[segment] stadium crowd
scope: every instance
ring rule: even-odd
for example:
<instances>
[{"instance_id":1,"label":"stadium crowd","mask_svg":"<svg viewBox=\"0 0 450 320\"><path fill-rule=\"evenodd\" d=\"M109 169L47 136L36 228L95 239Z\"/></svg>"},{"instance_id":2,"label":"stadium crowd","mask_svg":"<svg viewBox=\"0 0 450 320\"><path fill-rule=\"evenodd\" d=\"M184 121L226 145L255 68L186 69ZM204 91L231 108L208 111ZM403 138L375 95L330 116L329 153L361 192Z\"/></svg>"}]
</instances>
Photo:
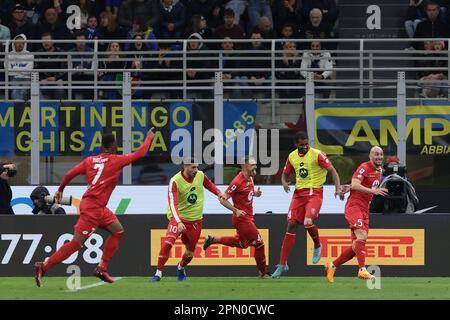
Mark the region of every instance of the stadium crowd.
<instances>
[{"instance_id":1,"label":"stadium crowd","mask_svg":"<svg viewBox=\"0 0 450 320\"><path fill-rule=\"evenodd\" d=\"M163 79L175 81L184 79L182 72L147 72L153 69L166 70L182 68L181 44L176 39L189 39L186 78L191 85L201 83L213 78L213 72L199 70L219 67L217 59L208 59L208 50L223 50L222 67L236 70L224 74L224 80L235 80L236 89L227 91L233 98L244 98L251 93L240 90L238 85L259 86L266 84L273 75L267 71L247 71L253 69L271 68L270 45L263 40L276 39L284 40L277 43L276 78L278 86L289 85L292 81L305 79L304 68L332 68L334 64L331 54L326 51L337 49L337 43L319 40L338 38L338 11L336 0L99 0L3 0L0 9L0 41L15 40L7 50L9 54L0 68L9 67L9 79L17 86L30 80L30 70L36 69L63 70L69 68L78 70L70 75L73 84L100 81L122 81L122 73L105 69L117 70L126 68L132 70L133 98L149 98L149 92L138 87L141 82ZM406 14L405 25L406 34L412 38L447 38L449 34L448 17L448 0L410 0L409 6L405 5ZM410 49L427 50L416 56L421 57L439 56L446 46L443 42L428 41L424 42L412 42ZM40 72L40 83L51 86L68 80L68 72ZM447 72L424 72L416 75L419 80L447 80ZM68 96L65 89L44 89L40 91L43 98L54 99ZM417 60L417 67L446 67L446 62L441 59L434 61ZM11 89L10 97L17 100L29 99L29 89ZM105 99L118 99L122 96L120 90L100 90L99 97ZM333 70L314 72L314 79L320 87L320 80L333 78ZM76 89L73 97L77 99L93 99L92 90ZM71 18L73 5L79 6L81 13L80 25L75 27ZM276 92L282 98L293 98L300 94L287 89L281 89ZM426 87L421 94L427 97L439 96L441 91ZM98 59L94 59L94 44L88 40L98 40ZM205 97L209 92L191 90L194 97ZM172 90L167 92L170 98L180 98L181 92ZM51 40L65 40L76 39L77 43L58 43ZM317 39L318 41L300 43L292 41L298 39ZM222 42L204 43L202 39L222 39ZM233 42L234 39L252 39L250 43ZM277 69L298 67L299 71L285 71ZM235 53L240 49L250 50L249 54ZM0 81L4 81L5 73L0 71ZM269 90L259 90L267 98ZM109 42L114 40L129 40L129 42ZM0 43L0 51L5 53L5 47ZM201 60L193 58L198 56L206 58ZM172 43L158 40L174 40ZM31 43L27 40L42 40ZM262 57L256 61L255 56Z\"/></svg>"},{"instance_id":2,"label":"stadium crowd","mask_svg":"<svg viewBox=\"0 0 450 320\"><path fill-rule=\"evenodd\" d=\"M162 69L179 68L182 62L172 58L182 56L176 52L182 48L178 42L160 42L156 40L187 39L194 40L188 44L187 69L215 68L216 61L189 59L189 56L206 55L208 49L224 51L223 67L233 68L237 71L225 74L224 78L248 81L248 85L260 85L271 76L269 72L252 71L240 72L241 68L270 68L270 54L257 51L269 49L263 40L274 39L286 39L277 48L283 58L276 63L285 68L300 66L302 57L298 50L310 49L308 42L301 46L289 39L319 39L334 38L336 33L334 27L339 16L335 0L156 0L107 0L103 1L81 0L4 0L1 5L0 24L0 40L17 40L10 44L8 60L9 78L16 83L29 82L31 69L61 69L72 68L81 70L71 75L71 81L85 82L94 80L94 69L117 69L128 68L137 70L132 73L133 84L137 87L140 80L151 80L162 79L159 72L148 73L141 70L155 68ZM56 84L67 79L67 72L40 72L40 82L48 85ZM305 52L303 66L320 68L331 62L320 60L319 54L313 57ZM71 5L77 5L81 10L81 28L70 28ZM212 78L212 73L187 70L187 80L203 80ZM277 72L277 79L284 80L302 79L306 74L300 72ZM232 52L237 49L247 49L256 52L251 54L268 58L254 61L250 56L237 60L240 55ZM121 80L122 75L118 72L98 72L99 81ZM61 89L41 90L42 96L50 99L65 96L65 91ZM15 89L10 91L12 99L29 99L29 89ZM120 98L119 90L102 90L99 97L106 99ZM100 40L98 66L93 58L93 44L85 40ZM175 72L163 73L166 80L181 80L184 75ZM93 98L89 90L76 90L75 98ZM145 91L135 88L132 93L135 98L145 98ZM253 39L252 44L244 45L232 39ZM202 39L224 39L221 43L202 43ZM56 43L51 40L77 39L76 43ZM324 45L315 43L323 49L334 49L336 44ZM238 88L230 93L234 97L243 97ZM290 98L289 90L283 90L280 95ZM131 42L101 42L101 40L121 40ZM329 77L329 73L323 73L316 79ZM43 41L40 43L29 43L30 39ZM172 97L178 97L180 93L171 91ZM158 59L144 59L152 54ZM64 59L70 51L70 59ZM148 43L142 40L155 40ZM201 92L192 92L201 96Z\"/></svg>"}]
</instances>

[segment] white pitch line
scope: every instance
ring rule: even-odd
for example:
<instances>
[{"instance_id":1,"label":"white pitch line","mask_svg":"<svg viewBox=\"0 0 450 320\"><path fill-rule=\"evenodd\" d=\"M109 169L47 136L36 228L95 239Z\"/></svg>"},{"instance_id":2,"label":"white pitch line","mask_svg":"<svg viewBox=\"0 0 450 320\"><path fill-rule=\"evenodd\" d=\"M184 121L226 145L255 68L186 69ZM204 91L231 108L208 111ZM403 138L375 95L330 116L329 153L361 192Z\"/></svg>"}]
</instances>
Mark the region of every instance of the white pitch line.
<instances>
[{"instance_id":1,"label":"white pitch line","mask_svg":"<svg viewBox=\"0 0 450 320\"><path fill-rule=\"evenodd\" d=\"M65 290L65 292L76 292L82 290L89 289L95 287L96 287L107 284L107 283L102 281L90 285L84 286L74 290ZM123 277L117 277L113 279L116 281L123 279L125 278Z\"/></svg>"}]
</instances>

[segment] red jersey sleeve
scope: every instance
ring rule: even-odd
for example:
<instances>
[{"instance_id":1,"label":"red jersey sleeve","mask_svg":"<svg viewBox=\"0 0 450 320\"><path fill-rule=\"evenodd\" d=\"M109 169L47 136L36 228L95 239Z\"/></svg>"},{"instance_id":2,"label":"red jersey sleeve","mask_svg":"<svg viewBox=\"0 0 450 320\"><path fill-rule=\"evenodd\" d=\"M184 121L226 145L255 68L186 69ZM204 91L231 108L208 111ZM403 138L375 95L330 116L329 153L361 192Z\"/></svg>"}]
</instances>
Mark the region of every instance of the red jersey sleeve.
<instances>
[{"instance_id":1,"label":"red jersey sleeve","mask_svg":"<svg viewBox=\"0 0 450 320\"><path fill-rule=\"evenodd\" d=\"M118 162L121 167L124 167L128 165L145 156L150 147L151 143L152 140L150 136L147 136L145 140L141 146L134 152L129 154L121 155L120 155L116 158Z\"/></svg>"},{"instance_id":2,"label":"red jersey sleeve","mask_svg":"<svg viewBox=\"0 0 450 320\"><path fill-rule=\"evenodd\" d=\"M367 169L364 165L360 165L354 173L352 177L352 179L357 179L362 182L366 176L367 174Z\"/></svg>"},{"instance_id":3,"label":"red jersey sleeve","mask_svg":"<svg viewBox=\"0 0 450 320\"><path fill-rule=\"evenodd\" d=\"M319 153L318 158L318 162L319 166L325 169L327 169L332 166L332 164L330 160L329 160L325 154L321 153Z\"/></svg>"},{"instance_id":4,"label":"red jersey sleeve","mask_svg":"<svg viewBox=\"0 0 450 320\"><path fill-rule=\"evenodd\" d=\"M212 193L216 195L219 195L221 192L211 180L205 175L204 177L203 186Z\"/></svg>"},{"instance_id":5,"label":"red jersey sleeve","mask_svg":"<svg viewBox=\"0 0 450 320\"><path fill-rule=\"evenodd\" d=\"M287 175L291 174L291 173L294 169L288 158L284 167L283 172L283 173Z\"/></svg>"},{"instance_id":6,"label":"red jersey sleeve","mask_svg":"<svg viewBox=\"0 0 450 320\"><path fill-rule=\"evenodd\" d=\"M237 192L242 181L240 178L240 175L237 175L232 181L226 190L225 193L231 196L232 196Z\"/></svg>"},{"instance_id":7,"label":"red jersey sleeve","mask_svg":"<svg viewBox=\"0 0 450 320\"><path fill-rule=\"evenodd\" d=\"M58 189L59 192L63 192L63 191L66 186L71 180L77 176L82 174L86 174L86 162L87 160L85 159L72 169L68 172L66 174L63 178Z\"/></svg>"},{"instance_id":8,"label":"red jersey sleeve","mask_svg":"<svg viewBox=\"0 0 450 320\"><path fill-rule=\"evenodd\" d=\"M169 184L168 193L168 199L170 208L173 216L177 223L181 222L181 221L178 209L178 195L176 182L172 179L171 179Z\"/></svg>"}]
</instances>

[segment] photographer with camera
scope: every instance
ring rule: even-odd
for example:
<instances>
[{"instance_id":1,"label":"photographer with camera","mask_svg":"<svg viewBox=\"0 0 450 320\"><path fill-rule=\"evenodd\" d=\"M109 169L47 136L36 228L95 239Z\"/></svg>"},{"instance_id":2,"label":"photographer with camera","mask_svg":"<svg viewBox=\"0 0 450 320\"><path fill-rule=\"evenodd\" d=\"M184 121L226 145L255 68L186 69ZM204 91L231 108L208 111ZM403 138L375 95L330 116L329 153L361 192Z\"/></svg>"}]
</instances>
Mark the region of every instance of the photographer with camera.
<instances>
[{"instance_id":1,"label":"photographer with camera","mask_svg":"<svg viewBox=\"0 0 450 320\"><path fill-rule=\"evenodd\" d=\"M12 195L12 191L9 183L9 179L17 173L15 165L12 163L1 163L0 166L0 214L15 214L11 206Z\"/></svg>"},{"instance_id":2,"label":"photographer with camera","mask_svg":"<svg viewBox=\"0 0 450 320\"><path fill-rule=\"evenodd\" d=\"M43 186L39 186L34 189L30 195L32 201L35 206L31 213L41 215L46 214L66 214L66 211L57 203L55 201L53 196L51 196L47 188ZM66 205L71 205L71 198L72 197L68 197L70 201L60 203Z\"/></svg>"}]
</instances>

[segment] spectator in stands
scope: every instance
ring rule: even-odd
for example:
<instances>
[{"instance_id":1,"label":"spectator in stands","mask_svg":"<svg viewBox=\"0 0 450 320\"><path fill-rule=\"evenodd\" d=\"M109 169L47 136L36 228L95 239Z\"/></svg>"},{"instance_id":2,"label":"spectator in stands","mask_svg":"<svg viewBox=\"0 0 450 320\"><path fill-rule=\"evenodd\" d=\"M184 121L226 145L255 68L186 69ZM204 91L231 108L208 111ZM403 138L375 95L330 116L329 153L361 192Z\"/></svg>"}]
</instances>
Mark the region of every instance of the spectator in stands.
<instances>
[{"instance_id":1,"label":"spectator in stands","mask_svg":"<svg viewBox=\"0 0 450 320\"><path fill-rule=\"evenodd\" d=\"M159 27L161 38L166 39L181 39L185 24L185 19L186 17L185 12L186 10L183 4L177 0L162 0L160 7L160 22Z\"/></svg>"},{"instance_id":2,"label":"spectator in stands","mask_svg":"<svg viewBox=\"0 0 450 320\"><path fill-rule=\"evenodd\" d=\"M0 40L10 40L11 38L11 36L10 29L6 26L2 24L1 16L0 18ZM2 47L3 45L4 44L0 44Z\"/></svg>"},{"instance_id":3,"label":"spectator in stands","mask_svg":"<svg viewBox=\"0 0 450 320\"><path fill-rule=\"evenodd\" d=\"M194 33L188 37L187 51L187 69L186 74L187 76L188 86L207 86L208 84L203 82L201 83L194 83L191 81L199 80L203 80L211 78L212 76L211 72L207 71L203 71L200 69L206 69L211 68L211 64L207 56L206 52L207 48L203 41L202 36L198 33ZM192 98L206 98L206 90L189 90L189 96ZM204 57L206 59L198 59Z\"/></svg>"},{"instance_id":4,"label":"spectator in stands","mask_svg":"<svg viewBox=\"0 0 450 320\"><path fill-rule=\"evenodd\" d=\"M207 21L205 17L200 15L193 15L191 18L190 24L187 29L188 35L187 33L186 38L195 33L198 33L202 38L203 39L211 39L213 38L213 34L211 30L208 26Z\"/></svg>"},{"instance_id":5,"label":"spectator in stands","mask_svg":"<svg viewBox=\"0 0 450 320\"><path fill-rule=\"evenodd\" d=\"M280 42L282 43L278 42L276 47L278 51L279 50L283 48L285 42L291 40L293 40L295 37L295 29L294 25L290 23L287 23L283 25L279 38L285 41Z\"/></svg>"},{"instance_id":6,"label":"spectator in stands","mask_svg":"<svg viewBox=\"0 0 450 320\"><path fill-rule=\"evenodd\" d=\"M11 15L14 8L16 4L15 0L4 0L1 2L0 9L0 16L5 25L9 25L11 21L12 16Z\"/></svg>"},{"instance_id":7,"label":"spectator in stands","mask_svg":"<svg viewBox=\"0 0 450 320\"><path fill-rule=\"evenodd\" d=\"M426 1L424 0L410 0L409 7L408 5L407 15L405 23L405 29L407 34L409 38L414 38L414 34L417 27L419 23L426 19L426 9L425 11Z\"/></svg>"},{"instance_id":8,"label":"spectator in stands","mask_svg":"<svg viewBox=\"0 0 450 320\"><path fill-rule=\"evenodd\" d=\"M269 80L270 76L270 70L260 70L263 69L271 69L270 53L262 52L263 50L267 51L267 47L262 42L263 38L260 31L256 27L252 33L250 37L252 40L249 50L251 53L243 56L242 62L242 66L249 69L256 69L251 71L241 72L246 76L249 81L249 86L263 86L267 85L266 80ZM267 97L269 93L268 90L255 89L255 91L261 94L265 97Z\"/></svg>"},{"instance_id":9,"label":"spectator in stands","mask_svg":"<svg viewBox=\"0 0 450 320\"><path fill-rule=\"evenodd\" d=\"M56 40L65 40L72 39L72 36L66 26L66 23L61 22L59 19L58 13L55 8L49 8L45 10L43 20L37 25L37 29L36 36L40 39L43 34L48 32L52 34L52 38ZM60 47L62 49L67 49L69 46L69 44L62 43L58 43L56 46Z\"/></svg>"},{"instance_id":10,"label":"spectator in stands","mask_svg":"<svg viewBox=\"0 0 450 320\"><path fill-rule=\"evenodd\" d=\"M4 61L5 69L9 70L10 81L14 81L9 85L24 87L24 88L11 89L11 98L15 100L28 100L30 96L30 89L31 73L30 71L34 69L34 56L27 49L27 38L25 34L20 34L13 38L14 42L11 43L12 49L10 54L8 54L8 59Z\"/></svg>"},{"instance_id":11,"label":"spectator in stands","mask_svg":"<svg viewBox=\"0 0 450 320\"><path fill-rule=\"evenodd\" d=\"M114 15L117 16L119 9L123 1L124 0L106 0L105 3L105 7L106 11L110 12Z\"/></svg>"},{"instance_id":12,"label":"spectator in stands","mask_svg":"<svg viewBox=\"0 0 450 320\"><path fill-rule=\"evenodd\" d=\"M182 61L178 59L182 56L181 52L177 52L176 50L172 50L171 45L167 43L160 43L160 49L158 57L158 61L155 68L166 70L174 69L178 69L182 67ZM156 72L151 74L151 79L155 80L162 79L172 81L178 80L180 82L172 86L177 86L181 85L183 77L182 73L178 72ZM170 89L165 92L161 90L158 90L158 93L162 94L172 99L177 99L182 97L182 90L170 90Z\"/></svg>"},{"instance_id":13,"label":"spectator in stands","mask_svg":"<svg viewBox=\"0 0 450 320\"><path fill-rule=\"evenodd\" d=\"M82 32L78 31L75 35L75 41L76 39L75 47L68 52L70 52L69 61L69 69L75 69L80 70L76 72L72 72L72 86L85 86L90 84L94 81L93 71L95 67L95 62L93 58L93 49L87 45L86 40L86 35ZM92 90L86 89L73 89L75 99L93 99L93 94Z\"/></svg>"},{"instance_id":14,"label":"spectator in stands","mask_svg":"<svg viewBox=\"0 0 450 320\"><path fill-rule=\"evenodd\" d=\"M319 9L322 13L324 21L331 25L333 28L335 24L338 17L338 11L336 3L336 0L303 0L302 6L303 16L304 21L308 20L310 12L315 8Z\"/></svg>"},{"instance_id":15,"label":"spectator in stands","mask_svg":"<svg viewBox=\"0 0 450 320\"><path fill-rule=\"evenodd\" d=\"M331 39L335 38L333 27L327 22L323 20L323 16L322 11L316 8L311 10L309 14L309 22L303 26L301 28L300 34L300 38L307 39L320 39L318 40L327 39ZM336 49L337 43L327 42L324 46L327 50L332 50Z\"/></svg>"},{"instance_id":16,"label":"spectator in stands","mask_svg":"<svg viewBox=\"0 0 450 320\"><path fill-rule=\"evenodd\" d=\"M159 0L127 0L123 2L120 8L118 18L119 24L126 29L130 29L134 20L138 19L144 23L144 28L152 27L154 29L158 25L159 21Z\"/></svg>"},{"instance_id":17,"label":"spectator in stands","mask_svg":"<svg viewBox=\"0 0 450 320\"><path fill-rule=\"evenodd\" d=\"M132 84L133 85L132 92L132 98L143 99L145 91L138 89L142 81L148 79L147 74L142 71L143 69L147 69L154 63L146 60L149 56L147 47L143 44L143 35L139 33L134 35L133 42L129 48L130 53L126 55L129 60L127 62L126 69L136 70L131 72Z\"/></svg>"},{"instance_id":18,"label":"spectator in stands","mask_svg":"<svg viewBox=\"0 0 450 320\"><path fill-rule=\"evenodd\" d=\"M414 38L447 38L449 33L447 24L442 21L439 17L440 8L438 4L431 1L426 4L426 19L418 24L417 28L414 35ZM414 49L424 49L424 42L414 42Z\"/></svg>"},{"instance_id":19,"label":"spectator in stands","mask_svg":"<svg viewBox=\"0 0 450 320\"><path fill-rule=\"evenodd\" d=\"M99 37L99 32L98 21L96 16L90 16L87 21L87 25L86 26L83 30L86 36L87 40L97 40Z\"/></svg>"},{"instance_id":20,"label":"spectator in stands","mask_svg":"<svg viewBox=\"0 0 450 320\"><path fill-rule=\"evenodd\" d=\"M122 60L120 55L121 49L119 42L110 42L106 51L100 59L99 66L100 71L99 74L99 80L103 82L108 81L119 82L123 82L123 75L122 71L126 66L126 61ZM120 99L122 95L121 83L115 83L114 85L120 87L116 89L103 89L99 91L99 97L102 99Z\"/></svg>"},{"instance_id":21,"label":"spectator in stands","mask_svg":"<svg viewBox=\"0 0 450 320\"><path fill-rule=\"evenodd\" d=\"M248 0L248 30L252 30L255 27L260 24L260 18L264 16L268 18L271 26L273 26L273 22L272 13L269 0Z\"/></svg>"},{"instance_id":22,"label":"spectator in stands","mask_svg":"<svg viewBox=\"0 0 450 320\"><path fill-rule=\"evenodd\" d=\"M62 50L55 46L50 32L44 32L41 37L42 42L41 47L37 52L36 57L36 69L44 69L53 70L57 69L62 71L40 71L39 74L40 84L43 86L49 86L53 85L62 86L65 75L65 70L67 70L66 55L62 53ZM64 98L65 94L64 89L41 89L40 93L41 95L41 99L56 99L60 100Z\"/></svg>"},{"instance_id":23,"label":"spectator in stands","mask_svg":"<svg viewBox=\"0 0 450 320\"><path fill-rule=\"evenodd\" d=\"M283 49L281 59L276 59L276 69L295 69L293 70L277 70L276 75L277 80L289 80L289 81L301 79L300 69L301 65L301 59L295 43L290 41L286 41L283 45ZM304 94L304 90L282 89L278 90L281 98L301 98ZM301 84L292 82L278 82L278 86L296 85L301 86Z\"/></svg>"},{"instance_id":24,"label":"spectator in stands","mask_svg":"<svg viewBox=\"0 0 450 320\"><path fill-rule=\"evenodd\" d=\"M152 27L149 27L145 30L144 35L144 39L147 40L153 40L155 41L150 41L146 43L146 46L149 51L159 51L159 46L157 41L156 40L156 36L154 31Z\"/></svg>"},{"instance_id":25,"label":"spectator in stands","mask_svg":"<svg viewBox=\"0 0 450 320\"><path fill-rule=\"evenodd\" d=\"M314 72L313 78L315 85L319 87L323 85L329 85L320 83L321 80L330 79L333 73L333 64L330 53L322 50L321 43L318 41L313 41L310 45L310 50L303 53L301 65L301 74L306 80L308 72ZM329 96L330 90L326 89L327 90L321 90L321 92L326 99ZM305 69L316 69L325 69L327 70L310 71Z\"/></svg>"},{"instance_id":26,"label":"spectator in stands","mask_svg":"<svg viewBox=\"0 0 450 320\"><path fill-rule=\"evenodd\" d=\"M120 26L117 22L117 18L110 12L105 11L100 14L100 26L98 34L99 34L99 39L110 40L114 40L125 39L126 35L126 30ZM102 42L99 47L103 52L108 47L108 43Z\"/></svg>"},{"instance_id":27,"label":"spectator in stands","mask_svg":"<svg viewBox=\"0 0 450 320\"><path fill-rule=\"evenodd\" d=\"M228 8L224 10L224 18L223 16L224 23L217 28L215 33L217 38L220 39L228 38L233 39L243 39L244 37L244 32L242 28L237 24L234 23L235 19L235 15L234 11L230 8ZM239 47L238 43L235 47Z\"/></svg>"},{"instance_id":28,"label":"spectator in stands","mask_svg":"<svg viewBox=\"0 0 450 320\"><path fill-rule=\"evenodd\" d=\"M421 58L425 58L427 59L417 60L416 63L417 67L428 69L435 68L442 68L442 70L423 70L418 72L417 77L419 80L424 81L422 84L422 89L421 96L427 98L433 98L443 96L444 90L438 86L445 86L447 81L440 83L427 84L426 81L442 81L447 80L448 74L446 71L448 64L446 51L442 51L445 49L445 43L442 41L425 41L424 44L425 53L420 55Z\"/></svg>"},{"instance_id":29,"label":"spectator in stands","mask_svg":"<svg viewBox=\"0 0 450 320\"><path fill-rule=\"evenodd\" d=\"M243 23L241 19L248 5L248 0L231 0L226 3L225 8L226 9L232 9L234 13L234 24L239 25L242 27Z\"/></svg>"},{"instance_id":30,"label":"spectator in stands","mask_svg":"<svg viewBox=\"0 0 450 320\"><path fill-rule=\"evenodd\" d=\"M272 25L271 21L268 17L264 16L261 16L259 20L259 22L256 28L259 30L263 39L275 39L276 37L276 35L272 27Z\"/></svg>"},{"instance_id":31,"label":"spectator in stands","mask_svg":"<svg viewBox=\"0 0 450 320\"><path fill-rule=\"evenodd\" d=\"M187 21L190 21L194 15L199 15L204 17L210 26L210 27L214 29L222 23L221 14L221 5L220 7L221 1L219 0L191 0L186 4L187 8L187 15L186 17Z\"/></svg>"},{"instance_id":32,"label":"spectator in stands","mask_svg":"<svg viewBox=\"0 0 450 320\"><path fill-rule=\"evenodd\" d=\"M223 74L224 86L229 86L232 84L227 84L227 81L234 80L241 80L241 75L239 70L240 66L239 55L234 52L234 44L230 37L225 37L221 45L221 49L223 50L222 65L223 69L235 69L232 71L224 71ZM241 98L241 91L238 86L242 86L242 83L233 83L236 89L231 89L231 96L233 99L237 99ZM230 90L225 90L224 93L229 94Z\"/></svg>"},{"instance_id":33,"label":"spectator in stands","mask_svg":"<svg viewBox=\"0 0 450 320\"><path fill-rule=\"evenodd\" d=\"M15 38L18 34L24 34L28 40L34 38L34 25L27 17L25 12L25 8L20 4L16 4L11 14L12 14L11 21L8 27L10 28L11 38Z\"/></svg>"},{"instance_id":34,"label":"spectator in stands","mask_svg":"<svg viewBox=\"0 0 450 320\"><path fill-rule=\"evenodd\" d=\"M281 34L283 26L287 24L293 25L296 31L302 23L302 14L301 10L302 0L276 0L273 6L273 10L274 28L278 34Z\"/></svg>"},{"instance_id":35,"label":"spectator in stands","mask_svg":"<svg viewBox=\"0 0 450 320\"><path fill-rule=\"evenodd\" d=\"M46 7L44 7L42 2L44 2L45 1L33 0L26 0L28 1L23 1L21 4L24 6L25 10L28 20L32 22L33 24L37 24L39 20L41 15Z\"/></svg>"}]
</instances>

